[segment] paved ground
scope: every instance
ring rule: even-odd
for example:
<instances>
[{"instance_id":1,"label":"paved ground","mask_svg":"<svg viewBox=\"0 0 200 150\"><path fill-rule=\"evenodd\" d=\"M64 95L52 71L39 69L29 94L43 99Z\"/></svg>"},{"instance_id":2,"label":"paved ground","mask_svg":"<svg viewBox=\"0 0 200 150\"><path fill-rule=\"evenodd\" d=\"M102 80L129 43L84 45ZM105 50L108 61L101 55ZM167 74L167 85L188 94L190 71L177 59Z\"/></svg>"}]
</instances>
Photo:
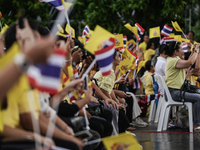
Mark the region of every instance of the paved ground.
<instances>
[{"instance_id":1,"label":"paved ground","mask_svg":"<svg viewBox=\"0 0 200 150\"><path fill-rule=\"evenodd\" d=\"M159 132L155 131L157 130L157 124L151 123L150 123L148 127L144 128L138 128L138 126L135 132L134 132L139 143L143 146L143 150L200 150L200 133L191 133L187 132L190 130L186 129L182 130L183 129L168 129L167 131ZM142 118L145 120L146 120L146 118Z\"/></svg>"}]
</instances>

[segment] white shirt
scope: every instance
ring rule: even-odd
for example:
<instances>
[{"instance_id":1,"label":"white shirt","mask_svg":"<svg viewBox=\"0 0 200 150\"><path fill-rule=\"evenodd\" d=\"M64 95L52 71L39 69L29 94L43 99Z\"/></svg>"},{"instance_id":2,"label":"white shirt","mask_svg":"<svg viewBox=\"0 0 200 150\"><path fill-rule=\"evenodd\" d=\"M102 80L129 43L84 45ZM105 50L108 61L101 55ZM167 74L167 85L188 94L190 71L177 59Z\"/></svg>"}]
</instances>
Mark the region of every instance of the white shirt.
<instances>
[{"instance_id":1,"label":"white shirt","mask_svg":"<svg viewBox=\"0 0 200 150\"><path fill-rule=\"evenodd\" d=\"M165 78L165 70L166 58L160 57L158 57L157 60L155 67L155 73ZM158 83L160 91L160 94L163 94L163 88L162 90L159 82Z\"/></svg>"},{"instance_id":2,"label":"white shirt","mask_svg":"<svg viewBox=\"0 0 200 150\"><path fill-rule=\"evenodd\" d=\"M160 57L158 57L157 60L155 67L155 73L160 75L161 76L165 76L165 70L166 58Z\"/></svg>"}]
</instances>

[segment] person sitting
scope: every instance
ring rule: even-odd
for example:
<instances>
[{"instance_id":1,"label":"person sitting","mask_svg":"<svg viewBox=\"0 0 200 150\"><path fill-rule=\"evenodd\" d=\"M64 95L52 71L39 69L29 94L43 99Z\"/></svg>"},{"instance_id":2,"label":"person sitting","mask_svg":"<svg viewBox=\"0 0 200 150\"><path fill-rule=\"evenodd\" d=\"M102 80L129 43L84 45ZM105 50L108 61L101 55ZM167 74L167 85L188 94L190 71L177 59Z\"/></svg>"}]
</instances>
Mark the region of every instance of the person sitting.
<instances>
[{"instance_id":1,"label":"person sitting","mask_svg":"<svg viewBox=\"0 0 200 150\"><path fill-rule=\"evenodd\" d=\"M199 45L196 45L194 49L194 51L191 55L188 60L183 60L181 59L184 54L182 47L180 43L174 41L169 44L169 48L166 52L166 53L168 56L166 62L165 73L166 79L166 83L168 87L171 94L172 99L179 102L181 101L180 92L180 90L184 82L186 74L184 70L192 66L196 60L198 55L200 55L199 52ZM196 132L200 132L200 116L199 112L200 106L200 95L196 93L185 92L184 99L185 102L191 102L195 105L193 107L194 127L194 131Z\"/></svg>"}]
</instances>

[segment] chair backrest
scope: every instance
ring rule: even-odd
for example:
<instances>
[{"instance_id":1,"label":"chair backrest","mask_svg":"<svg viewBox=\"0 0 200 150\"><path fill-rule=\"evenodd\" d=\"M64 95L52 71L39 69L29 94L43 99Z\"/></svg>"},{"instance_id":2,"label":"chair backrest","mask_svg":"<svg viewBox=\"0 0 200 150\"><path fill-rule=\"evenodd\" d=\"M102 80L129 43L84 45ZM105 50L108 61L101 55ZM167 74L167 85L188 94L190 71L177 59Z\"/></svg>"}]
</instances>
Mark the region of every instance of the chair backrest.
<instances>
[{"instance_id":1,"label":"chair backrest","mask_svg":"<svg viewBox=\"0 0 200 150\"><path fill-rule=\"evenodd\" d=\"M165 101L173 102L171 95L167 86L163 78L159 75L157 75L159 81L161 85L161 88L165 90L164 91L165 97L166 95ZM167 99L166 100L166 98L167 98Z\"/></svg>"}]
</instances>

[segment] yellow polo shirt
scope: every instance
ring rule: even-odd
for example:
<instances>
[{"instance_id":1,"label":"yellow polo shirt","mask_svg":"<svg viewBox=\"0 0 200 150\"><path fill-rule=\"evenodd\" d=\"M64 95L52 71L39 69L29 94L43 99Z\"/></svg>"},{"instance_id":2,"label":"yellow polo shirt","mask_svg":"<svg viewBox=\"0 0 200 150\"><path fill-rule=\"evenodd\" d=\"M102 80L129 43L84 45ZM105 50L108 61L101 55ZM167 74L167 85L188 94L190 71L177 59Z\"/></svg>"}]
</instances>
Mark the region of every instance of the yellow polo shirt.
<instances>
[{"instance_id":1,"label":"yellow polo shirt","mask_svg":"<svg viewBox=\"0 0 200 150\"><path fill-rule=\"evenodd\" d=\"M171 57L167 57L166 62L165 71L166 79L166 83L168 87L176 89L181 89L182 84L184 83L185 77L185 70L183 69L179 69L175 68L176 64L180 58L177 56L173 58Z\"/></svg>"},{"instance_id":2,"label":"yellow polo shirt","mask_svg":"<svg viewBox=\"0 0 200 150\"><path fill-rule=\"evenodd\" d=\"M112 68L110 75L104 77L104 75L103 77L101 71L98 71L94 76L95 79L99 79L97 81L99 88L105 89L104 90L109 92L110 95L111 93L111 92L114 86L114 84L116 77L113 69Z\"/></svg>"},{"instance_id":3,"label":"yellow polo shirt","mask_svg":"<svg viewBox=\"0 0 200 150\"><path fill-rule=\"evenodd\" d=\"M145 61L151 60L153 55L155 54L155 50L151 49L150 49L146 50L146 52L144 53L144 57Z\"/></svg>"}]
</instances>

